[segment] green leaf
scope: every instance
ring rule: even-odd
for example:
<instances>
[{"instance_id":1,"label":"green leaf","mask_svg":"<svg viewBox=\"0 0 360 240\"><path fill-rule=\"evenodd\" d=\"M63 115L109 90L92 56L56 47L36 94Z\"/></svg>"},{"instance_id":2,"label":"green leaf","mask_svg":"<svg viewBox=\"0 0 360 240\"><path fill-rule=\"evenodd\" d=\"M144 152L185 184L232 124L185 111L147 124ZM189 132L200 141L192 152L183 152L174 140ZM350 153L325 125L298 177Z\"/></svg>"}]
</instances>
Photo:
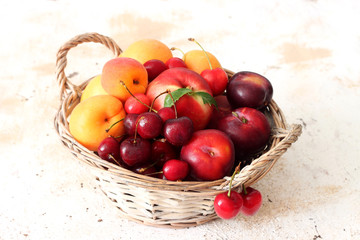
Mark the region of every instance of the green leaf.
<instances>
[{"instance_id":1,"label":"green leaf","mask_svg":"<svg viewBox=\"0 0 360 240\"><path fill-rule=\"evenodd\" d=\"M181 88L176 90L172 92L171 91L171 96L168 94L165 98L164 103L164 107L170 107L178 100L183 96L192 92L192 90L188 88ZM171 98L172 95L173 99Z\"/></svg>"},{"instance_id":2,"label":"green leaf","mask_svg":"<svg viewBox=\"0 0 360 240\"><path fill-rule=\"evenodd\" d=\"M205 92L196 92L195 95L199 95L202 99L204 104L214 105L217 109L217 104L213 96L212 97L209 93Z\"/></svg>"}]
</instances>

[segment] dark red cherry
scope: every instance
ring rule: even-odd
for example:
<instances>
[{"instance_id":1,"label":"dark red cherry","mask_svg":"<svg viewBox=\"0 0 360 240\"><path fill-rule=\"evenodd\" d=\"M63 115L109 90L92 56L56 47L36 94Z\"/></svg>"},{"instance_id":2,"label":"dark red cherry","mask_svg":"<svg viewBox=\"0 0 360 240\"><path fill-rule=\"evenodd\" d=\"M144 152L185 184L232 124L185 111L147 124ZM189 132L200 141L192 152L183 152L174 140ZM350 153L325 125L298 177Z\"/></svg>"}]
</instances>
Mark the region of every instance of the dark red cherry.
<instances>
[{"instance_id":1,"label":"dark red cherry","mask_svg":"<svg viewBox=\"0 0 360 240\"><path fill-rule=\"evenodd\" d=\"M138 116L136 121L138 126L137 127L137 132L142 138L146 139L150 139L155 138L161 134L162 130L163 122L159 115L157 113L153 112L144 112Z\"/></svg>"},{"instance_id":2,"label":"dark red cherry","mask_svg":"<svg viewBox=\"0 0 360 240\"><path fill-rule=\"evenodd\" d=\"M120 155L123 161L124 162L129 166L134 166L141 165L146 163L150 160L151 154L151 144L148 140L138 137L135 139L134 137L130 137L126 139L120 144Z\"/></svg>"}]
</instances>

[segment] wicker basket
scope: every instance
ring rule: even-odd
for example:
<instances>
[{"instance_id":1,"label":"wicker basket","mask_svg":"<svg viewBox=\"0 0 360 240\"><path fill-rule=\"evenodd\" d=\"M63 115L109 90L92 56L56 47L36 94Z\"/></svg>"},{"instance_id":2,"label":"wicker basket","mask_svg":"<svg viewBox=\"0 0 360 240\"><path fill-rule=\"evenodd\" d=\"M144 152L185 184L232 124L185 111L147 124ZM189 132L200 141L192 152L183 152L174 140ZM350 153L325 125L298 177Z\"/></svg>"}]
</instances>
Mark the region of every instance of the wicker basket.
<instances>
[{"instance_id":1,"label":"wicker basket","mask_svg":"<svg viewBox=\"0 0 360 240\"><path fill-rule=\"evenodd\" d=\"M174 182L137 174L131 171L103 160L93 152L80 145L70 134L68 124L68 117L75 106L79 103L82 91L88 83L88 80L78 86L71 83L66 76L64 71L67 64L67 54L70 49L82 43L88 42L101 43L108 48L117 56L121 53L121 49L111 38L95 33L86 33L75 37L64 44L59 50L57 55L56 70L57 81L60 87L60 105L54 120L55 128L63 144L76 158L89 165L92 173L97 180L102 190L118 209L120 214L130 220L148 225L164 227L180 228L199 225L217 218L213 205L214 196L228 189L229 177L214 181L198 182L194 181ZM260 156L252 161L250 165L246 166L235 176L232 187L237 190L244 186L250 186L265 176L279 158L299 137L302 129L301 125L296 124L289 126L281 110L273 100L269 105L266 112L272 123L272 134L269 146ZM233 76L233 72L227 70L229 77Z\"/></svg>"}]
</instances>

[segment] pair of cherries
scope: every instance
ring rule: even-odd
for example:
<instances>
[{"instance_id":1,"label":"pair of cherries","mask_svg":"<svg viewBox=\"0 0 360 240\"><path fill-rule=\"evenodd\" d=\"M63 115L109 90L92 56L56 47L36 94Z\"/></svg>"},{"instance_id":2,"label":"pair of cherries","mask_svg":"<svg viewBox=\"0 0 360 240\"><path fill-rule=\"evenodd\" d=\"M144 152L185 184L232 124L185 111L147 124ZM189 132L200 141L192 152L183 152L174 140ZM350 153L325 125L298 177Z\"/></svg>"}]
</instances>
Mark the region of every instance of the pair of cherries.
<instances>
[{"instance_id":1,"label":"pair of cherries","mask_svg":"<svg viewBox=\"0 0 360 240\"><path fill-rule=\"evenodd\" d=\"M257 190L251 187L247 187L240 193L234 191L226 192L218 194L215 198L214 203L214 208L216 213L220 218L225 219L230 219L236 217L239 213L239 212L246 216L251 216L256 214L260 208L262 203L262 197L261 193Z\"/></svg>"},{"instance_id":2,"label":"pair of cherries","mask_svg":"<svg viewBox=\"0 0 360 240\"><path fill-rule=\"evenodd\" d=\"M251 187L247 187L243 186L243 189L241 193L232 190L231 185L232 187L232 182L235 176L240 170L240 163L235 169L230 180L229 185L229 191L221 193L216 196L214 200L214 209L216 213L220 218L225 219L231 219L237 216L240 212L246 216L251 216L256 214L260 208L262 204L262 197L261 193L257 190Z\"/></svg>"}]
</instances>

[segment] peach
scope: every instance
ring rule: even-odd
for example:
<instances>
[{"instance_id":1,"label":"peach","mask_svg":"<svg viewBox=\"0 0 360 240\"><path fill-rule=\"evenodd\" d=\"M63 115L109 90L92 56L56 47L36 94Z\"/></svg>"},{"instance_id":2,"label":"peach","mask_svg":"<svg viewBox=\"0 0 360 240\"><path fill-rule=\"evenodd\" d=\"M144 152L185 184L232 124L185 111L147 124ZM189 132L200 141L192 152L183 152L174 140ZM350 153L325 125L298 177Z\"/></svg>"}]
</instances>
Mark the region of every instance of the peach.
<instances>
[{"instance_id":1,"label":"peach","mask_svg":"<svg viewBox=\"0 0 360 240\"><path fill-rule=\"evenodd\" d=\"M129 57L137 60L141 63L143 64L149 60L156 59L160 60L165 63L167 60L173 57L172 52L165 44L158 40L152 39L142 39L131 44L124 52L120 54L120 57Z\"/></svg>"},{"instance_id":2,"label":"peach","mask_svg":"<svg viewBox=\"0 0 360 240\"><path fill-rule=\"evenodd\" d=\"M121 101L115 97L110 95L98 95L96 96L90 97L76 105L70 116L69 123L69 130L72 135L78 142L91 151L96 151L101 141L110 135L115 137L123 135L125 132L123 121L119 122L112 127L109 132L105 131L116 122L124 118L126 114Z\"/></svg>"},{"instance_id":3,"label":"peach","mask_svg":"<svg viewBox=\"0 0 360 240\"><path fill-rule=\"evenodd\" d=\"M187 67L192 70L200 74L206 69L210 69L210 66L208 60L204 51L200 50L191 50L184 54L183 59ZM208 52L206 52L209 57L211 64L213 69L220 68L222 68L220 63L214 55Z\"/></svg>"},{"instance_id":4,"label":"peach","mask_svg":"<svg viewBox=\"0 0 360 240\"><path fill-rule=\"evenodd\" d=\"M102 71L101 84L105 91L121 100L124 103L131 96L129 90L132 94L141 93L145 93L146 89L148 85L148 76L147 71L143 65L138 61L134 59L126 57L119 57L110 60L107 62L105 64Z\"/></svg>"},{"instance_id":5,"label":"peach","mask_svg":"<svg viewBox=\"0 0 360 240\"><path fill-rule=\"evenodd\" d=\"M101 75L97 75L91 79L83 91L81 97L81 101L83 101L88 98L93 96L100 95L108 95L108 94L103 88L101 84Z\"/></svg>"}]
</instances>

